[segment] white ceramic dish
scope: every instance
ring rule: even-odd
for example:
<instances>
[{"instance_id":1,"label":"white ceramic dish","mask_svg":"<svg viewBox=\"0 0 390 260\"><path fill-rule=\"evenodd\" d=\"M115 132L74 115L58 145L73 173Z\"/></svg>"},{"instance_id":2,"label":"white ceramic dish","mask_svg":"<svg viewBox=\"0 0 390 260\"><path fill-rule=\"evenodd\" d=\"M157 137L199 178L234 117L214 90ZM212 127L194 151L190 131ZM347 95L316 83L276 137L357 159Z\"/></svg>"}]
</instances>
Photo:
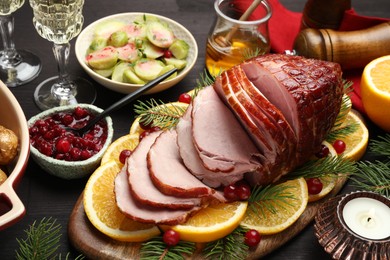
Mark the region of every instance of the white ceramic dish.
<instances>
[{"instance_id":1,"label":"white ceramic dish","mask_svg":"<svg viewBox=\"0 0 390 260\"><path fill-rule=\"evenodd\" d=\"M187 66L182 70L178 74L175 78L163 82L147 92L147 94L156 93L167 89L175 85L183 79L193 67L197 59L198 53L198 47L196 41L191 33L184 27L178 23L166 17L148 13L137 13L133 12L131 13L122 13L109 16L100 19L87 26L79 35L75 44L75 51L78 61L84 70L96 81L107 88L120 93L127 94L132 92L142 86L141 85L117 82L102 76L95 72L86 64L85 59L86 53L89 46L92 41L95 28L101 24L110 21L116 21L123 22L128 24L132 23L135 18L144 15L154 16L162 21L167 23L173 31L176 37L184 40L190 45L189 53L187 59Z\"/></svg>"},{"instance_id":2,"label":"white ceramic dish","mask_svg":"<svg viewBox=\"0 0 390 260\"><path fill-rule=\"evenodd\" d=\"M30 144L29 133L26 119L23 111L18 102L12 93L4 83L0 81L0 99L2 103L0 111L0 125L12 130L18 137L19 145L19 149L17 157L11 165L8 165L8 178L4 183L0 185L0 203L6 205L11 209L3 214L0 212L0 230L4 229L14 224L22 218L25 214L25 208L22 202L16 193L15 189L22 178L26 169L30 153Z\"/></svg>"}]
</instances>

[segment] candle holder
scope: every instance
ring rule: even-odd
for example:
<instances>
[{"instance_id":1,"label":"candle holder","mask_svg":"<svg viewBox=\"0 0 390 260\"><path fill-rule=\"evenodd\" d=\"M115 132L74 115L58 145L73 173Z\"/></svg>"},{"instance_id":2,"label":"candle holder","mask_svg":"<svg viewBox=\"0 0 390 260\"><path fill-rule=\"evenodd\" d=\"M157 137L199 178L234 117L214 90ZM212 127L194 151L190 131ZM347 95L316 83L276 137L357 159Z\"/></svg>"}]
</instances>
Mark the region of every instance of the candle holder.
<instances>
[{"instance_id":1,"label":"candle holder","mask_svg":"<svg viewBox=\"0 0 390 260\"><path fill-rule=\"evenodd\" d=\"M356 191L343 196L337 196L326 201L318 210L315 220L314 229L315 227L315 234L319 242L330 255L335 259L354 259L381 260L390 259L390 219L387 214L390 214L390 199L373 192L360 191ZM366 210L367 206L371 209ZM372 230L380 230L377 232Z\"/></svg>"}]
</instances>

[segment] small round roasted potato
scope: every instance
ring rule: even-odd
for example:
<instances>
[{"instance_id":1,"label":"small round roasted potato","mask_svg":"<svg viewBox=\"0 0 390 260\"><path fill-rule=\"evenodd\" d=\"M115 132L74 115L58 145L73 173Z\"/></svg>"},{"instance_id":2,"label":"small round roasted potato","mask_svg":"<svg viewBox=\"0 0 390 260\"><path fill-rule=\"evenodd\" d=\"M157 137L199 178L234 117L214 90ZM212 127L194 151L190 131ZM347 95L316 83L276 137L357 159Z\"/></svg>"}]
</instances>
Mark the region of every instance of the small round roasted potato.
<instances>
[{"instance_id":1,"label":"small round roasted potato","mask_svg":"<svg viewBox=\"0 0 390 260\"><path fill-rule=\"evenodd\" d=\"M15 133L11 130L5 127L0 125L0 165L6 165L10 163L14 159L17 154L18 150L18 138Z\"/></svg>"}]
</instances>

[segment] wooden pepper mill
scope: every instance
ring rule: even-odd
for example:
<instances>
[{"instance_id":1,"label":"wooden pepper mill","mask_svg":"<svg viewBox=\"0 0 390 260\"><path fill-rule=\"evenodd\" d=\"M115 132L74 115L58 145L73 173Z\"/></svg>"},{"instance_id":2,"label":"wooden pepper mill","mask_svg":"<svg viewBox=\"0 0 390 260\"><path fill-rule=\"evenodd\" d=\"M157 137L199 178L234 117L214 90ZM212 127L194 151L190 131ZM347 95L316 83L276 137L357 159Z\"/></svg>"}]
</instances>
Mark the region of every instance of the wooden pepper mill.
<instances>
[{"instance_id":1,"label":"wooden pepper mill","mask_svg":"<svg viewBox=\"0 0 390 260\"><path fill-rule=\"evenodd\" d=\"M375 58L390 54L390 22L386 22L363 30L347 31L338 31L330 29L316 29L308 28L301 31L297 36L294 43L294 50L297 54L302 56L336 62L340 64L343 69L362 68Z\"/></svg>"},{"instance_id":2,"label":"wooden pepper mill","mask_svg":"<svg viewBox=\"0 0 390 260\"><path fill-rule=\"evenodd\" d=\"M320 29L323 28L334 29L338 29L341 22L343 18L345 11L351 8L351 0L308 0L305 5L302 15L301 25L301 29L310 28Z\"/></svg>"}]
</instances>

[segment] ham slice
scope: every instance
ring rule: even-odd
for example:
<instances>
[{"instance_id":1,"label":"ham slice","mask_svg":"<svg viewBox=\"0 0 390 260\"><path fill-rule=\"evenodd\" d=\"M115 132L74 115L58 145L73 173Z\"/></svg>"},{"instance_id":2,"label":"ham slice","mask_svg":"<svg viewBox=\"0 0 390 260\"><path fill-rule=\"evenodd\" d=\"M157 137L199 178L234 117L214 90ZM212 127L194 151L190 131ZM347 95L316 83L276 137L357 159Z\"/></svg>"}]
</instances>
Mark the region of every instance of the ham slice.
<instances>
[{"instance_id":1,"label":"ham slice","mask_svg":"<svg viewBox=\"0 0 390 260\"><path fill-rule=\"evenodd\" d=\"M213 87L209 86L201 90L193 101L192 118L192 128L193 140L195 147L204 166L211 171L220 172L230 172L235 171L244 173L247 172L256 171L260 166L259 161L259 152L245 131L228 108L224 104L219 98Z\"/></svg>"},{"instance_id":2,"label":"ham slice","mask_svg":"<svg viewBox=\"0 0 390 260\"><path fill-rule=\"evenodd\" d=\"M202 202L200 198L179 198L175 196L170 196L163 193L155 186L151 179L147 165L147 155L151 147L157 138L162 132L153 132L142 139L142 140L127 160L128 180L131 192L133 198L142 203L155 207L161 207L173 209L190 209L196 206L200 206ZM180 178L180 174L176 176L172 178Z\"/></svg>"},{"instance_id":3,"label":"ham slice","mask_svg":"<svg viewBox=\"0 0 390 260\"><path fill-rule=\"evenodd\" d=\"M128 180L127 165L125 164L121 171L120 171L115 179L115 184L114 189L116 202L119 209L123 214L132 219L143 223L149 223L160 224L175 225L183 223L190 217L190 215L200 209L200 207L194 207L189 210L175 210L164 208L159 208L150 206L146 204L140 202L133 198L131 194L130 187Z\"/></svg>"},{"instance_id":4,"label":"ham slice","mask_svg":"<svg viewBox=\"0 0 390 260\"><path fill-rule=\"evenodd\" d=\"M180 156L184 164L189 171L197 178L210 187L216 188L222 185L225 186L237 182L243 178L243 172L234 171L227 173L223 173L223 177L218 174L205 168L194 145L193 141L192 130L192 121L191 117L192 111L192 104L190 104L184 114L180 119L176 127L177 137L177 142Z\"/></svg>"},{"instance_id":5,"label":"ham slice","mask_svg":"<svg viewBox=\"0 0 390 260\"><path fill-rule=\"evenodd\" d=\"M148 167L151 179L158 189L165 194L178 197L193 198L207 197L213 194L214 190L207 186L190 173L184 165L180 157L179 150L177 143L177 134L175 130L166 130L158 136L156 140L149 150L147 158Z\"/></svg>"}]
</instances>

